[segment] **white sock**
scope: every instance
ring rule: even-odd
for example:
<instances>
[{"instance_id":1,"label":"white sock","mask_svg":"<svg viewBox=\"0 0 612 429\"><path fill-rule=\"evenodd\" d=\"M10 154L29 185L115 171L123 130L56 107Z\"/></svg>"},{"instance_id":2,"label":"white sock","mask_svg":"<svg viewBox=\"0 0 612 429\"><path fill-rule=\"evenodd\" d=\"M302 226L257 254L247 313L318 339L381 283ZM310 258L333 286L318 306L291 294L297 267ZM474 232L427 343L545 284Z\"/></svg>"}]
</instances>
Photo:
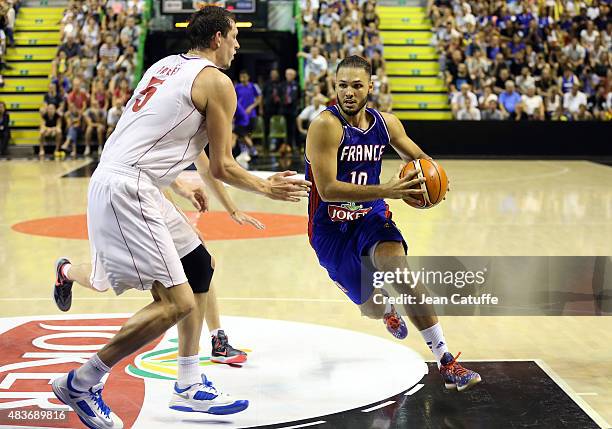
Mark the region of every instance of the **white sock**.
<instances>
[{"instance_id":1,"label":"white sock","mask_svg":"<svg viewBox=\"0 0 612 429\"><path fill-rule=\"evenodd\" d=\"M436 324L420 332L424 339L426 343L434 355L439 366L440 360L445 352L449 351L448 350L442 329L441 325L437 322Z\"/></svg>"},{"instance_id":2,"label":"white sock","mask_svg":"<svg viewBox=\"0 0 612 429\"><path fill-rule=\"evenodd\" d=\"M195 384L202 383L201 372L199 365L199 355L195 355L186 357L178 356L178 373L177 382L180 390Z\"/></svg>"},{"instance_id":3,"label":"white sock","mask_svg":"<svg viewBox=\"0 0 612 429\"><path fill-rule=\"evenodd\" d=\"M211 336L217 336L219 331L222 329L220 328L216 329L210 331Z\"/></svg>"},{"instance_id":4,"label":"white sock","mask_svg":"<svg viewBox=\"0 0 612 429\"><path fill-rule=\"evenodd\" d=\"M387 301L386 300L385 309L385 314L388 314L392 312L392 310L393 306Z\"/></svg>"},{"instance_id":5,"label":"white sock","mask_svg":"<svg viewBox=\"0 0 612 429\"><path fill-rule=\"evenodd\" d=\"M62 274L64 277L69 279L68 274L69 271L73 264L67 263L63 265L60 270Z\"/></svg>"},{"instance_id":6,"label":"white sock","mask_svg":"<svg viewBox=\"0 0 612 429\"><path fill-rule=\"evenodd\" d=\"M393 307L392 304L390 304L388 299L386 299L385 302L385 309L384 314L392 313L391 312ZM380 288L380 294L386 297L387 298L389 298L389 293L384 288Z\"/></svg>"},{"instance_id":7,"label":"white sock","mask_svg":"<svg viewBox=\"0 0 612 429\"><path fill-rule=\"evenodd\" d=\"M96 353L95 355L79 368L75 371L75 375L72 380L72 387L80 391L86 391L90 388L98 384L105 375L110 372L110 368L100 360L100 359Z\"/></svg>"}]
</instances>

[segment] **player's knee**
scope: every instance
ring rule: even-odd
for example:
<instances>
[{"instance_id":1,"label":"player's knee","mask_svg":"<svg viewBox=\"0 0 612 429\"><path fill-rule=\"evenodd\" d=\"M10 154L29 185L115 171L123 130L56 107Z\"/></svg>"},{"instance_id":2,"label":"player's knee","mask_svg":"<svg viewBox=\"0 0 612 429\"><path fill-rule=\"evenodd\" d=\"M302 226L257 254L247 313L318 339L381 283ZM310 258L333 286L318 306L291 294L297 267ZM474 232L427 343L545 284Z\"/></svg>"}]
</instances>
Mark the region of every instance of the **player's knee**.
<instances>
[{"instance_id":1,"label":"player's knee","mask_svg":"<svg viewBox=\"0 0 612 429\"><path fill-rule=\"evenodd\" d=\"M374 262L378 270L386 271L395 270L398 266L398 258L404 257L406 254L403 244L399 242L391 241L386 242L382 242L377 245L374 254Z\"/></svg>"},{"instance_id":2,"label":"player's knee","mask_svg":"<svg viewBox=\"0 0 612 429\"><path fill-rule=\"evenodd\" d=\"M193 311L195 310L195 303L192 299L188 301L179 303L176 306L176 315L178 319L179 320L187 316Z\"/></svg>"},{"instance_id":3,"label":"player's knee","mask_svg":"<svg viewBox=\"0 0 612 429\"><path fill-rule=\"evenodd\" d=\"M200 244L197 248L182 258L181 260L185 274L194 293L205 293L209 290L214 272L214 261L212 257L205 247Z\"/></svg>"},{"instance_id":4,"label":"player's knee","mask_svg":"<svg viewBox=\"0 0 612 429\"><path fill-rule=\"evenodd\" d=\"M171 321L175 323L187 316L193 311L195 310L196 305L192 294L189 298L185 298L171 304L169 307L168 315Z\"/></svg>"}]
</instances>

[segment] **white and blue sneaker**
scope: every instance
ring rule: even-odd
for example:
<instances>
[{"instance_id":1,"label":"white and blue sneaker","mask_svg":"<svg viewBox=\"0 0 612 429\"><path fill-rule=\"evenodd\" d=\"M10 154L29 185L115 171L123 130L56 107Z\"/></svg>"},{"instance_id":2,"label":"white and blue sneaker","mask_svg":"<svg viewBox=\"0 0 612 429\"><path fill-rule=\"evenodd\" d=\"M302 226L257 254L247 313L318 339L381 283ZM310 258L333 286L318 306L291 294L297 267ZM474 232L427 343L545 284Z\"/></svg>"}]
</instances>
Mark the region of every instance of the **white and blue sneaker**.
<instances>
[{"instance_id":1,"label":"white and blue sneaker","mask_svg":"<svg viewBox=\"0 0 612 429\"><path fill-rule=\"evenodd\" d=\"M207 380L206 376L202 373L202 383L195 384L182 389L178 388L178 383L175 383L174 388L173 395L170 402L169 407L174 410L186 412L198 412L219 415L224 415L237 413L246 409L249 404L249 400L238 400L234 399L228 394L221 393L213 386L212 382Z\"/></svg>"},{"instance_id":2,"label":"white and blue sneaker","mask_svg":"<svg viewBox=\"0 0 612 429\"><path fill-rule=\"evenodd\" d=\"M66 375L54 380L52 384L52 389L54 393L59 400L73 409L85 426L91 429L123 429L123 422L117 415L113 413L103 400L101 395L103 387L102 383L96 385L85 392L79 391L72 386L72 381L74 377L75 371L73 370Z\"/></svg>"}]
</instances>

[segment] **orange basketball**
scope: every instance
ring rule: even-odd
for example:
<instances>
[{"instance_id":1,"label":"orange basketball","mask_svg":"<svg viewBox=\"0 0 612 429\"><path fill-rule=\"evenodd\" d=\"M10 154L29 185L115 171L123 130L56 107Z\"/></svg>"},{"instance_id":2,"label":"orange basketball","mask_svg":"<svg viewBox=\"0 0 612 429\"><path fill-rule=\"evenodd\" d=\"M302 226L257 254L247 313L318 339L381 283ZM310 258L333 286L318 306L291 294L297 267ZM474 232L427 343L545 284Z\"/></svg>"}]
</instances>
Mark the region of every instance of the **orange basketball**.
<instances>
[{"instance_id":1,"label":"orange basketball","mask_svg":"<svg viewBox=\"0 0 612 429\"><path fill-rule=\"evenodd\" d=\"M423 194L418 194L413 197L421 202L418 205L404 200L405 202L413 207L421 209L430 208L442 201L447 191L448 185L448 179L445 171L438 163L432 160L422 159L417 159L406 164L403 168L400 174L401 179L412 170L416 169L420 171L416 177L423 177L427 180L419 185L415 185L415 189L420 187L426 192Z\"/></svg>"}]
</instances>

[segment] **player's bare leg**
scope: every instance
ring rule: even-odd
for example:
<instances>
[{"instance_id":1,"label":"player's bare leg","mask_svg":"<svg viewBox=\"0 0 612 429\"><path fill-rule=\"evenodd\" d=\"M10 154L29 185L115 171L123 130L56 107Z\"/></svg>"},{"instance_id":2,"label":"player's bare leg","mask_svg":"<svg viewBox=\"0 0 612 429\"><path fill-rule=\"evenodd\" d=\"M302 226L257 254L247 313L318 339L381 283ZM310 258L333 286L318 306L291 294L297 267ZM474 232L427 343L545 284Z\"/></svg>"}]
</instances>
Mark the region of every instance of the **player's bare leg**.
<instances>
[{"instance_id":1,"label":"player's bare leg","mask_svg":"<svg viewBox=\"0 0 612 429\"><path fill-rule=\"evenodd\" d=\"M179 357L193 356L199 354L199 342L204 320L204 314L206 310L209 294L207 293L194 293L195 307L191 313L177 324L179 339L179 349L178 351Z\"/></svg>"},{"instance_id":2,"label":"player's bare leg","mask_svg":"<svg viewBox=\"0 0 612 429\"><path fill-rule=\"evenodd\" d=\"M100 428L119 429L124 426L121 421L104 402L102 398L102 379L117 362L139 349L161 335L180 320L189 314L195 307L193 294L189 285L185 283L173 287L167 288L155 280L152 286L154 301L136 313L126 322L118 333L96 354L82 366L55 380L52 385L55 395L63 402L73 408L79 417L89 428Z\"/></svg>"},{"instance_id":3,"label":"player's bare leg","mask_svg":"<svg viewBox=\"0 0 612 429\"><path fill-rule=\"evenodd\" d=\"M228 414L242 411L248 407L248 401L235 400L228 395L218 392L202 373L199 364L199 343L210 296L208 292L193 294L194 308L188 315L179 321L177 325L179 340L178 375L178 381L175 385L173 398L170 404L171 408L182 411L193 411L210 413ZM58 283L66 288L69 283L71 289L73 281L84 287L100 292L105 292L95 288L91 283L91 264L83 264L73 265L65 258L60 258L56 266L56 292ZM155 303L163 303L163 298L157 289L152 289L152 295ZM194 396L199 391L205 391L207 400L194 400ZM218 320L218 305L213 303L216 313L212 318ZM56 296L56 302L61 309L60 302ZM187 401L184 396L188 396Z\"/></svg>"},{"instance_id":4,"label":"player's bare leg","mask_svg":"<svg viewBox=\"0 0 612 429\"><path fill-rule=\"evenodd\" d=\"M373 262L377 269L381 271L394 271L398 268L403 269L408 267L405 258L405 252L402 243L396 242L382 242L377 245L373 256L374 260ZM432 304L405 304L405 311L413 325L420 331L432 327L438 323L438 319ZM407 294L419 297L428 294L427 290L420 284L418 284L413 288L408 288L390 284L396 293Z\"/></svg>"},{"instance_id":5,"label":"player's bare leg","mask_svg":"<svg viewBox=\"0 0 612 429\"><path fill-rule=\"evenodd\" d=\"M212 348L211 359L212 362L233 364L244 363L247 359L247 354L240 350L233 348L229 343L228 337L221 328L220 316L216 290L213 283L211 283L208 293L209 296L205 313L206 323L211 335Z\"/></svg>"},{"instance_id":6,"label":"player's bare leg","mask_svg":"<svg viewBox=\"0 0 612 429\"><path fill-rule=\"evenodd\" d=\"M91 282L91 263L73 265L66 257L57 259L55 269L54 300L58 308L62 311L67 311L71 308L72 298L72 288L74 281L82 286L96 291L103 292L94 288Z\"/></svg>"},{"instance_id":7,"label":"player's bare leg","mask_svg":"<svg viewBox=\"0 0 612 429\"><path fill-rule=\"evenodd\" d=\"M212 345L211 360L216 363L225 363L232 364L245 362L248 358L246 353L231 346L228 341L228 337L221 328L219 308L217 300L216 290L212 282L209 291L203 294L195 293L196 311L179 324L179 338L194 338L179 343L179 355L184 357L197 355L199 351L199 344L204 318L210 332ZM95 288L91 283L91 273L92 267L90 263L78 264L73 264L66 258L59 258L56 264L56 279L54 289L54 299L59 309L66 312L71 308L73 282L97 292L103 292L107 291ZM185 332L194 334L185 336L181 334L183 324L186 325Z\"/></svg>"},{"instance_id":8,"label":"player's bare leg","mask_svg":"<svg viewBox=\"0 0 612 429\"><path fill-rule=\"evenodd\" d=\"M248 401L233 399L230 395L220 393L201 371L199 355L199 344L204 320L207 309L207 304L210 300L210 289L206 292L194 292L195 307L192 312L178 323L179 346L178 367L178 374L171 400L169 405L171 409L187 412L201 412L213 414L230 414L242 411L248 407Z\"/></svg>"},{"instance_id":9,"label":"player's bare leg","mask_svg":"<svg viewBox=\"0 0 612 429\"><path fill-rule=\"evenodd\" d=\"M72 265L68 271L68 277L75 281L79 284L93 290L99 291L93 287L91 283L91 263L86 263L84 264Z\"/></svg>"},{"instance_id":10,"label":"player's bare leg","mask_svg":"<svg viewBox=\"0 0 612 429\"><path fill-rule=\"evenodd\" d=\"M205 318L208 329L212 332L220 329L221 328L219 308L217 300L216 292L216 288L214 287L214 283L211 283L208 293L209 297L207 304L205 315Z\"/></svg>"},{"instance_id":11,"label":"player's bare leg","mask_svg":"<svg viewBox=\"0 0 612 429\"><path fill-rule=\"evenodd\" d=\"M480 375L473 371L463 368L456 360L459 354L455 358L449 353L442 329L432 304L420 304L422 296L429 294L422 284L418 284L413 287L407 287L394 284L390 284L396 293L415 296L417 304L404 304L404 309L410 320L419 330L425 341L439 364L440 372L448 389L456 389L460 391L467 389L481 381ZM393 272L397 269L409 269L405 256L403 245L399 242L381 242L376 246L373 256L373 263L378 270L383 271ZM390 324L404 323L394 309L391 314L386 310L384 318L388 328Z\"/></svg>"},{"instance_id":12,"label":"player's bare leg","mask_svg":"<svg viewBox=\"0 0 612 429\"><path fill-rule=\"evenodd\" d=\"M121 329L98 353L99 357L107 366L111 367L124 357L139 349L164 333L171 327L191 313L196 307L193 293L188 283L184 283L170 288L166 288L158 282L154 282L152 290L159 298L132 316Z\"/></svg>"}]
</instances>

